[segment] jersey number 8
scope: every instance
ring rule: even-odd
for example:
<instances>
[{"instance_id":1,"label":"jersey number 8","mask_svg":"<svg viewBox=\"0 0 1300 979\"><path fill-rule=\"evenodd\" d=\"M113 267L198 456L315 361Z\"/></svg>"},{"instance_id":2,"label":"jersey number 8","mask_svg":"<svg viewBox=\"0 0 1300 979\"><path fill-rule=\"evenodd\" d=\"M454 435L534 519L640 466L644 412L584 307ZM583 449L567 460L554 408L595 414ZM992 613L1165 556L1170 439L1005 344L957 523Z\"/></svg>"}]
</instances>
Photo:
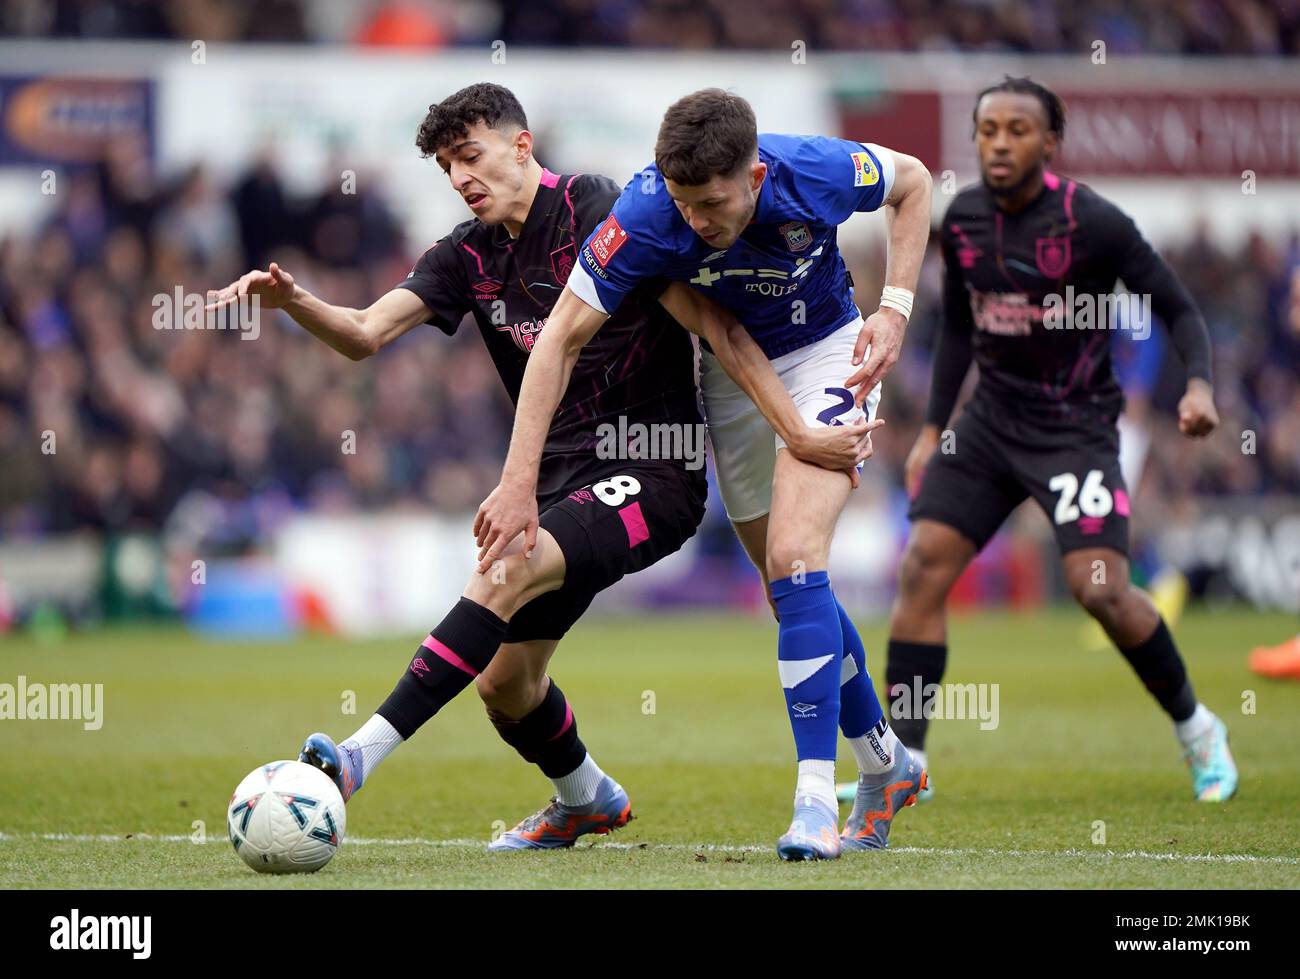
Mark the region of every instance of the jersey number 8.
<instances>
[{"instance_id":1,"label":"jersey number 8","mask_svg":"<svg viewBox=\"0 0 1300 979\"><path fill-rule=\"evenodd\" d=\"M601 501L610 506L620 506L627 497L637 495L641 489L641 484L636 478L626 475L618 475L609 479L598 482L592 485L592 491Z\"/></svg>"}]
</instances>

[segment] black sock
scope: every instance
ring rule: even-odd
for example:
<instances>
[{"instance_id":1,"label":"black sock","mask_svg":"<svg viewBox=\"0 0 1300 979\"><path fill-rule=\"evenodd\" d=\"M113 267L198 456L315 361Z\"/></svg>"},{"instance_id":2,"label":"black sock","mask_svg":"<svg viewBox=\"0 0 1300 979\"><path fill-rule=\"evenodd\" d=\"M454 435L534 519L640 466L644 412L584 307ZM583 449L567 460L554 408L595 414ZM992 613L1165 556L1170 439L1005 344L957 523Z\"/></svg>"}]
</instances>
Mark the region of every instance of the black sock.
<instances>
[{"instance_id":1,"label":"black sock","mask_svg":"<svg viewBox=\"0 0 1300 979\"><path fill-rule=\"evenodd\" d=\"M585 760L587 749L578 737L576 721L564 695L552 679L542 703L523 718L515 720L488 708L489 717L504 741L516 749L525 761L538 765L546 776L553 779L563 777L573 772Z\"/></svg>"},{"instance_id":2,"label":"black sock","mask_svg":"<svg viewBox=\"0 0 1300 979\"><path fill-rule=\"evenodd\" d=\"M1183 662L1165 622L1162 617L1151 636L1139 646L1120 650L1146 688L1175 722L1185 721L1193 714L1197 701Z\"/></svg>"},{"instance_id":3,"label":"black sock","mask_svg":"<svg viewBox=\"0 0 1300 979\"><path fill-rule=\"evenodd\" d=\"M886 687L890 702L889 723L905 746L923 751L929 720L919 708L925 701L923 691L927 685L940 683L946 666L947 644L917 643L890 639L887 646Z\"/></svg>"},{"instance_id":4,"label":"black sock","mask_svg":"<svg viewBox=\"0 0 1300 979\"><path fill-rule=\"evenodd\" d=\"M421 645L407 670L376 713L389 721L405 741L476 678L489 664L504 639L508 624L488 609L463 596L444 619Z\"/></svg>"}]
</instances>

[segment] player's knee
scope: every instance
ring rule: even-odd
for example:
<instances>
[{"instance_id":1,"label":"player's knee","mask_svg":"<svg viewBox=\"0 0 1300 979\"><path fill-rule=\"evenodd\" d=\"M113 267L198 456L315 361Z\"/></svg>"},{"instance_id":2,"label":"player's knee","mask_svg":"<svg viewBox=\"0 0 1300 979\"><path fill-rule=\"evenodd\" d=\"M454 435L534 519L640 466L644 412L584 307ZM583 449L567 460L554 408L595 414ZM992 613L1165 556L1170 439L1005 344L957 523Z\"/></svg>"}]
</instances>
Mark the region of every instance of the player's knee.
<instances>
[{"instance_id":1,"label":"player's knee","mask_svg":"<svg viewBox=\"0 0 1300 979\"><path fill-rule=\"evenodd\" d=\"M538 678L525 670L511 673L482 673L475 680L476 690L484 704L489 716L495 722L502 719L517 720L526 715L542 698L544 694Z\"/></svg>"},{"instance_id":2,"label":"player's knee","mask_svg":"<svg viewBox=\"0 0 1300 979\"><path fill-rule=\"evenodd\" d=\"M1077 602L1094 618L1103 623L1117 621L1121 616L1128 596L1129 582L1097 582L1089 578L1085 578L1079 581L1071 581L1071 589Z\"/></svg>"},{"instance_id":3,"label":"player's knee","mask_svg":"<svg viewBox=\"0 0 1300 979\"><path fill-rule=\"evenodd\" d=\"M899 571L899 600L911 602L937 600L941 602L945 597L948 584L954 576L951 559L939 548L933 547L919 538L913 538L906 547Z\"/></svg>"},{"instance_id":4,"label":"player's knee","mask_svg":"<svg viewBox=\"0 0 1300 979\"><path fill-rule=\"evenodd\" d=\"M826 564L825 549L806 540L799 540L792 537L786 538L779 535L768 540L766 558L766 576L768 581L777 581L802 573L824 569Z\"/></svg>"},{"instance_id":5,"label":"player's knee","mask_svg":"<svg viewBox=\"0 0 1300 979\"><path fill-rule=\"evenodd\" d=\"M532 567L522 554L508 554L498 559L485 573L472 573L463 593L465 597L489 609L502 618L508 620L523 603L523 597L532 585Z\"/></svg>"},{"instance_id":6,"label":"player's knee","mask_svg":"<svg viewBox=\"0 0 1300 979\"><path fill-rule=\"evenodd\" d=\"M508 679L504 685L501 680L486 673L480 673L474 681L476 691L485 705L490 716L499 711L500 706L505 698L505 693L509 683Z\"/></svg>"}]
</instances>

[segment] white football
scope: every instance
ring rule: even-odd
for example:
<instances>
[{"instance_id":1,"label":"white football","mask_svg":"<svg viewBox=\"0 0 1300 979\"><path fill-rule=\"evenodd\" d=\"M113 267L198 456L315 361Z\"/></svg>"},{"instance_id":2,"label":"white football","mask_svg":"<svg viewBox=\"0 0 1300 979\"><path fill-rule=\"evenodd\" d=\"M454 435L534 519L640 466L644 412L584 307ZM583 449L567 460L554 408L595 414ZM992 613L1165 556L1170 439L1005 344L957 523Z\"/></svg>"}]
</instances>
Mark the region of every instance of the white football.
<instances>
[{"instance_id":1,"label":"white football","mask_svg":"<svg viewBox=\"0 0 1300 979\"><path fill-rule=\"evenodd\" d=\"M322 771L303 762L283 760L269 763L254 770L237 787L230 800L227 816L229 836L237 853L254 870L267 873L313 872L324 866L336 853L344 837L346 822L345 804L337 787Z\"/></svg>"}]
</instances>

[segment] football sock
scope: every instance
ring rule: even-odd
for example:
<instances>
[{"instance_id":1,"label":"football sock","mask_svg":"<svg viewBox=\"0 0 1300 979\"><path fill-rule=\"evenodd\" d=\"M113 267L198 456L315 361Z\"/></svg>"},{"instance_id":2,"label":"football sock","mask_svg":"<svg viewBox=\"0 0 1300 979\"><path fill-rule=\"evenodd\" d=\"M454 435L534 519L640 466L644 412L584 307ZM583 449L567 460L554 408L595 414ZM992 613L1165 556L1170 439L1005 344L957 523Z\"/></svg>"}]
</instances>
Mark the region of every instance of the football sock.
<instances>
[{"instance_id":1,"label":"football sock","mask_svg":"<svg viewBox=\"0 0 1300 979\"><path fill-rule=\"evenodd\" d=\"M787 577L770 583L779 618L778 649L778 669L791 721L798 760L829 760L832 764L836 756L840 700L840 679L844 642L837 606L826 571L807 573L802 582Z\"/></svg>"},{"instance_id":2,"label":"football sock","mask_svg":"<svg viewBox=\"0 0 1300 979\"><path fill-rule=\"evenodd\" d=\"M807 796L819 799L833 811L838 813L838 803L835 792L835 760L821 760L807 759L798 762L798 776L795 794L795 805L799 805L799 800Z\"/></svg>"},{"instance_id":3,"label":"football sock","mask_svg":"<svg viewBox=\"0 0 1300 979\"><path fill-rule=\"evenodd\" d=\"M342 743L342 747L361 751L362 761L359 782L370 774L403 740L392 724L379 714L375 714L354 734Z\"/></svg>"},{"instance_id":4,"label":"football sock","mask_svg":"<svg viewBox=\"0 0 1300 979\"><path fill-rule=\"evenodd\" d=\"M892 765L893 757L892 747L898 740L883 715L883 711L866 667L864 645L848 614L837 601L845 652L841 662L840 727L852 748L860 772L869 773L887 770Z\"/></svg>"},{"instance_id":5,"label":"football sock","mask_svg":"<svg viewBox=\"0 0 1300 979\"><path fill-rule=\"evenodd\" d=\"M567 806L586 806L594 800L599 785L606 775L596 764L588 753L579 766L567 775L552 779L560 802Z\"/></svg>"},{"instance_id":6,"label":"football sock","mask_svg":"<svg viewBox=\"0 0 1300 979\"><path fill-rule=\"evenodd\" d=\"M840 681L841 689L840 727L843 733L849 739L860 737L880 722L884 714L866 666L866 655L863 643L850 617L840 604L836 602L844 648Z\"/></svg>"},{"instance_id":7,"label":"football sock","mask_svg":"<svg viewBox=\"0 0 1300 979\"><path fill-rule=\"evenodd\" d=\"M891 704L890 716L893 728L904 745L911 749L923 749L929 721L921 708L925 702L925 686L940 684L945 670L948 650L946 644L918 643L891 639L887 645L886 688Z\"/></svg>"},{"instance_id":8,"label":"football sock","mask_svg":"<svg viewBox=\"0 0 1300 979\"><path fill-rule=\"evenodd\" d=\"M488 708L489 717L501 738L518 752L524 760L537 765L552 782L573 773L589 758L587 750L578 735L576 720L567 699L553 679L548 678L548 689L541 703L521 719L514 719ZM590 801L590 797L572 804L582 804ZM561 801L567 804L571 801L561 794ZM594 796L594 784L590 789Z\"/></svg>"},{"instance_id":9,"label":"football sock","mask_svg":"<svg viewBox=\"0 0 1300 979\"><path fill-rule=\"evenodd\" d=\"M1186 747L1211 729L1216 718L1204 705L1198 703L1190 717L1185 720L1175 723L1175 732L1181 744Z\"/></svg>"},{"instance_id":10,"label":"football sock","mask_svg":"<svg viewBox=\"0 0 1300 979\"><path fill-rule=\"evenodd\" d=\"M849 743L857 762L859 772L863 774L878 774L889 770L894 763L896 747L899 743L899 737L882 716L876 726L860 737L849 739Z\"/></svg>"},{"instance_id":11,"label":"football sock","mask_svg":"<svg viewBox=\"0 0 1300 979\"><path fill-rule=\"evenodd\" d=\"M1165 622L1162 617L1151 636L1138 646L1120 650L1143 684L1175 723L1186 721L1192 717L1197 705L1197 701L1183 662Z\"/></svg>"},{"instance_id":12,"label":"football sock","mask_svg":"<svg viewBox=\"0 0 1300 979\"><path fill-rule=\"evenodd\" d=\"M505 636L507 623L488 609L463 596L444 619L422 643L406 671L377 713L388 721L403 739L409 739L415 731L474 680L489 664Z\"/></svg>"}]
</instances>

